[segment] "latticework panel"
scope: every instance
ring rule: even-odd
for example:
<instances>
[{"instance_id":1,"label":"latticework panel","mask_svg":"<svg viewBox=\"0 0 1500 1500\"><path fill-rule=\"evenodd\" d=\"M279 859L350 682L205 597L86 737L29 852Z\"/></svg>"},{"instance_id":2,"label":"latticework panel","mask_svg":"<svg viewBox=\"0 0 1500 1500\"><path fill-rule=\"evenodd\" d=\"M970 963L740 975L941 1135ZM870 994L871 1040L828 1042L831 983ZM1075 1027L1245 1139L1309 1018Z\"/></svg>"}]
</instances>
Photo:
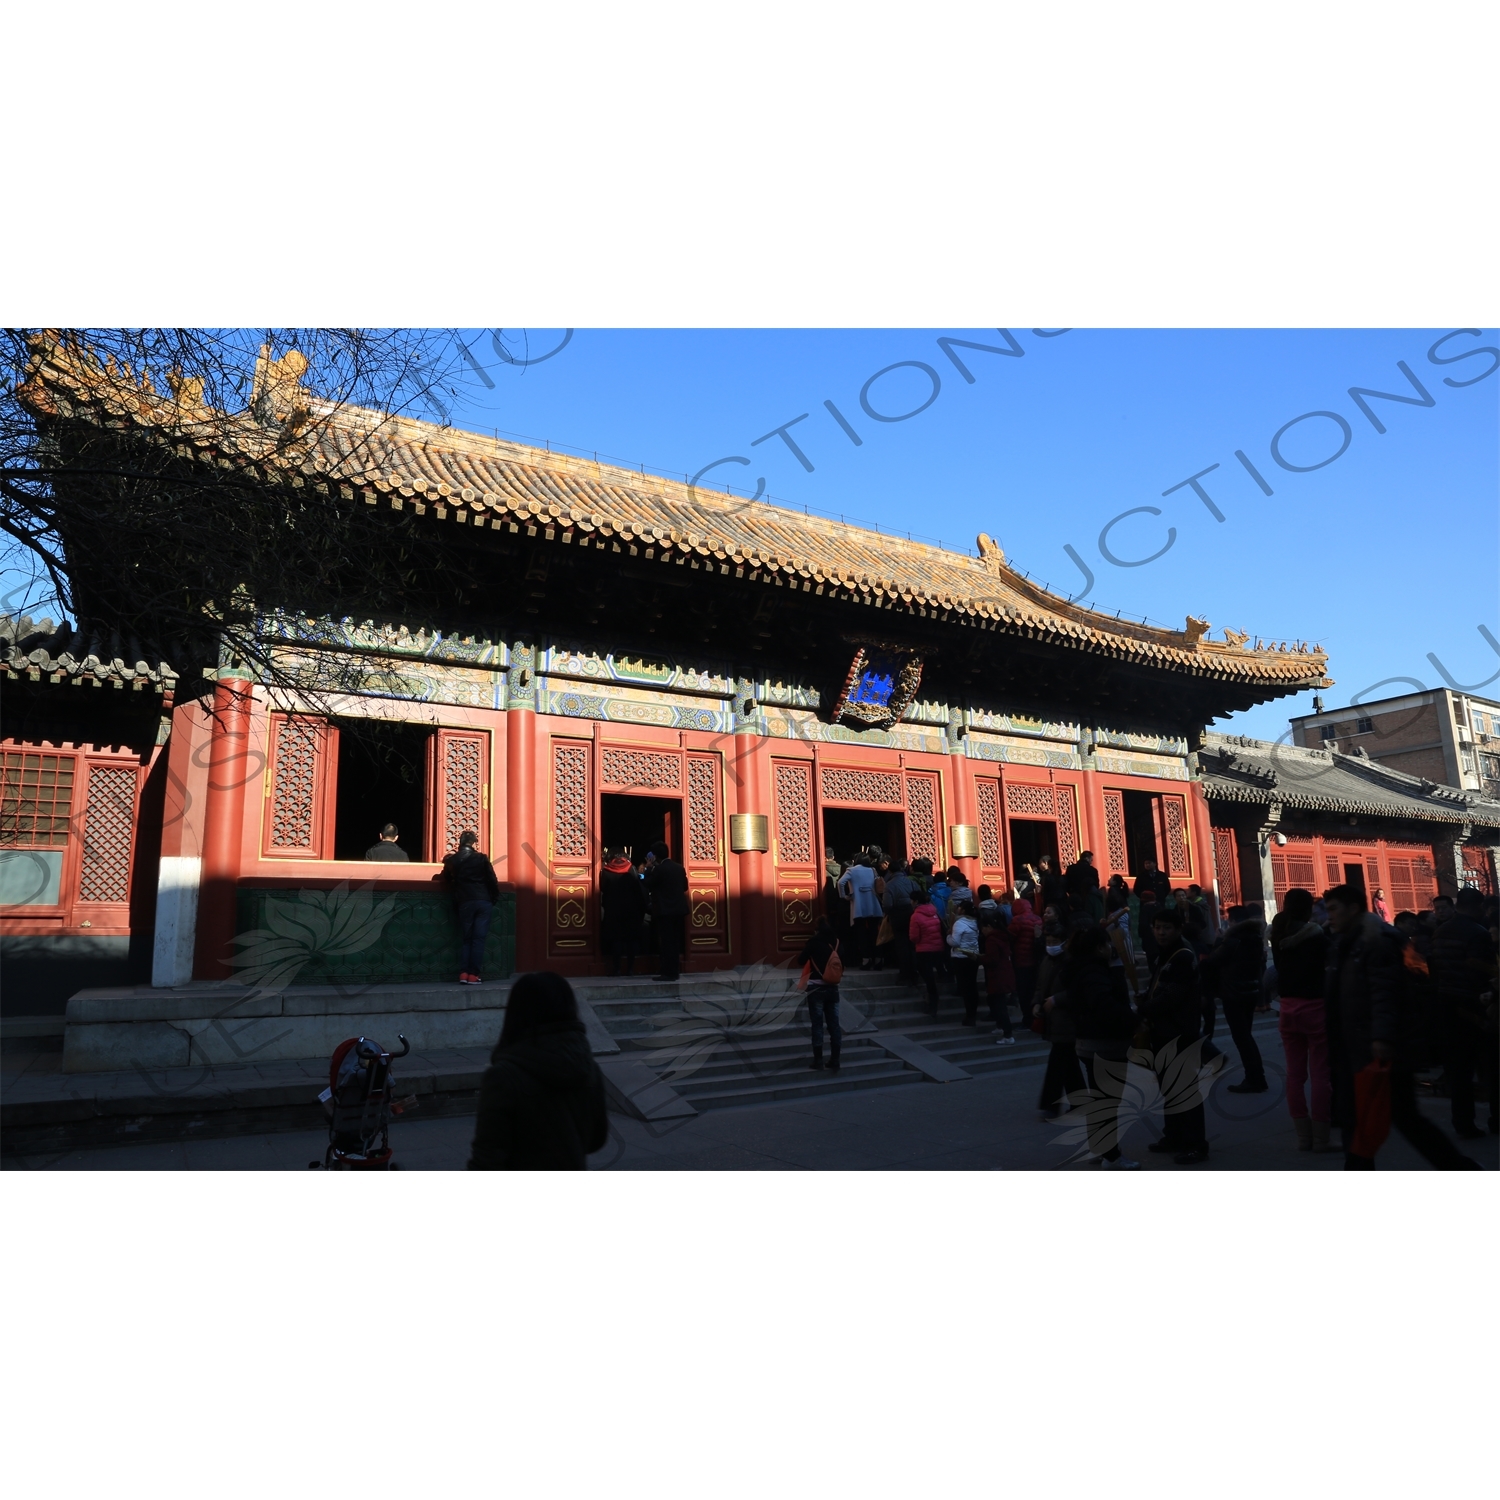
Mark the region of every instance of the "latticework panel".
<instances>
[{"instance_id":1,"label":"latticework panel","mask_svg":"<svg viewBox=\"0 0 1500 1500\"><path fill-rule=\"evenodd\" d=\"M902 803L901 776L897 773L890 773L846 767L822 767L821 772L821 796L824 801L839 801L900 807Z\"/></svg>"},{"instance_id":2,"label":"latticework panel","mask_svg":"<svg viewBox=\"0 0 1500 1500\"><path fill-rule=\"evenodd\" d=\"M906 782L907 836L909 858L920 858L938 862L940 854L936 784L936 777L924 775L907 775Z\"/></svg>"},{"instance_id":3,"label":"latticework panel","mask_svg":"<svg viewBox=\"0 0 1500 1500\"><path fill-rule=\"evenodd\" d=\"M557 859L584 859L588 857L589 805L589 750L585 745L554 745L553 821L553 852Z\"/></svg>"},{"instance_id":4,"label":"latticework panel","mask_svg":"<svg viewBox=\"0 0 1500 1500\"><path fill-rule=\"evenodd\" d=\"M443 756L444 805L443 810L443 851L457 849L460 834L467 830L480 832L483 845L482 808L483 759L481 741L470 737L449 736L444 739Z\"/></svg>"},{"instance_id":5,"label":"latticework panel","mask_svg":"<svg viewBox=\"0 0 1500 1500\"><path fill-rule=\"evenodd\" d=\"M1174 795L1163 795L1162 800L1163 827L1168 871L1173 876L1190 877L1192 872L1188 841L1186 808L1184 798Z\"/></svg>"},{"instance_id":6,"label":"latticework panel","mask_svg":"<svg viewBox=\"0 0 1500 1500\"><path fill-rule=\"evenodd\" d=\"M1129 867L1123 798L1119 792L1104 791L1103 796L1104 815L1108 868L1113 872L1127 872Z\"/></svg>"},{"instance_id":7,"label":"latticework panel","mask_svg":"<svg viewBox=\"0 0 1500 1500\"><path fill-rule=\"evenodd\" d=\"M802 763L782 762L775 765L774 785L777 825L777 855L779 864L811 865L813 861L811 782L808 765Z\"/></svg>"},{"instance_id":8,"label":"latticework panel","mask_svg":"<svg viewBox=\"0 0 1500 1500\"><path fill-rule=\"evenodd\" d=\"M314 847L317 782L321 726L312 721L289 719L280 721L277 734L273 779L270 848L277 850L309 850Z\"/></svg>"},{"instance_id":9,"label":"latticework panel","mask_svg":"<svg viewBox=\"0 0 1500 1500\"><path fill-rule=\"evenodd\" d=\"M1052 787L1021 783L1008 783L1006 787L1006 804L1009 815L1019 817L1040 817L1051 818L1056 815Z\"/></svg>"},{"instance_id":10,"label":"latticework panel","mask_svg":"<svg viewBox=\"0 0 1500 1500\"><path fill-rule=\"evenodd\" d=\"M137 773L133 766L94 766L90 768L80 876L79 899L86 902L125 902L128 898Z\"/></svg>"},{"instance_id":11,"label":"latticework panel","mask_svg":"<svg viewBox=\"0 0 1500 1500\"><path fill-rule=\"evenodd\" d=\"M679 755L654 751L605 747L602 752L602 785L635 790L679 790L681 782L681 764Z\"/></svg>"},{"instance_id":12,"label":"latticework panel","mask_svg":"<svg viewBox=\"0 0 1500 1500\"><path fill-rule=\"evenodd\" d=\"M1495 893L1492 857L1487 849L1464 846L1461 850L1464 884L1475 887L1488 897Z\"/></svg>"},{"instance_id":13,"label":"latticework panel","mask_svg":"<svg viewBox=\"0 0 1500 1500\"><path fill-rule=\"evenodd\" d=\"M1002 869L1000 804L998 781L980 777L976 782L981 854L984 869Z\"/></svg>"},{"instance_id":14,"label":"latticework panel","mask_svg":"<svg viewBox=\"0 0 1500 1500\"><path fill-rule=\"evenodd\" d=\"M717 864L719 849L719 825L716 768L712 760L694 758L688 764L688 847L690 860L698 864Z\"/></svg>"},{"instance_id":15,"label":"latticework panel","mask_svg":"<svg viewBox=\"0 0 1500 1500\"><path fill-rule=\"evenodd\" d=\"M0 754L0 847L64 848L68 838L76 757L9 749Z\"/></svg>"},{"instance_id":16,"label":"latticework panel","mask_svg":"<svg viewBox=\"0 0 1500 1500\"><path fill-rule=\"evenodd\" d=\"M1239 904L1240 898L1238 863L1234 830L1227 828L1214 828L1213 832L1214 842L1215 871L1218 883L1220 903L1224 907Z\"/></svg>"},{"instance_id":17,"label":"latticework panel","mask_svg":"<svg viewBox=\"0 0 1500 1500\"><path fill-rule=\"evenodd\" d=\"M1076 805L1072 788L1064 785L1053 788L1058 831L1059 857L1064 868L1077 861L1079 852Z\"/></svg>"}]
</instances>

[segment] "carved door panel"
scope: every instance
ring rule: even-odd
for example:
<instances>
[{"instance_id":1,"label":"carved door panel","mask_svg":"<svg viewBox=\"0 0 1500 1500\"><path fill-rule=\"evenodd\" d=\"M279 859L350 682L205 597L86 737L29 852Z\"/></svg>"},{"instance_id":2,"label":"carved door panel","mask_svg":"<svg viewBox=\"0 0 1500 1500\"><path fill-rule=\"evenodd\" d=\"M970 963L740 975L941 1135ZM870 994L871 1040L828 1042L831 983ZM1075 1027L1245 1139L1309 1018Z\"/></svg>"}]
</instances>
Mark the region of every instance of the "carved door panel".
<instances>
[{"instance_id":1,"label":"carved door panel","mask_svg":"<svg viewBox=\"0 0 1500 1500\"><path fill-rule=\"evenodd\" d=\"M479 849L495 858L490 843L490 742L488 732L439 729L429 741L429 821L427 859L437 861L457 849L460 834L468 829L479 834Z\"/></svg>"},{"instance_id":2,"label":"carved door panel","mask_svg":"<svg viewBox=\"0 0 1500 1500\"><path fill-rule=\"evenodd\" d=\"M1219 898L1221 910L1241 903L1235 833L1231 828L1215 828L1213 832L1214 840L1215 870L1219 887Z\"/></svg>"},{"instance_id":3,"label":"carved door panel","mask_svg":"<svg viewBox=\"0 0 1500 1500\"><path fill-rule=\"evenodd\" d=\"M815 928L821 884L815 864L815 853L812 769L811 762L772 760L772 782L774 811L773 864L778 947L783 951L796 950L802 946Z\"/></svg>"},{"instance_id":4,"label":"carved door panel","mask_svg":"<svg viewBox=\"0 0 1500 1500\"><path fill-rule=\"evenodd\" d=\"M132 851L139 772L136 763L88 761L77 902L103 904L125 907L129 901ZM111 925L129 920L121 913Z\"/></svg>"},{"instance_id":5,"label":"carved door panel","mask_svg":"<svg viewBox=\"0 0 1500 1500\"><path fill-rule=\"evenodd\" d=\"M1181 794L1159 794L1155 800L1157 815L1157 840L1160 853L1160 867L1175 881L1192 879L1192 868L1186 802Z\"/></svg>"},{"instance_id":6,"label":"carved door panel","mask_svg":"<svg viewBox=\"0 0 1500 1500\"><path fill-rule=\"evenodd\" d=\"M1105 848L1099 861L1104 877L1116 873L1129 876L1129 862L1123 796L1122 791L1106 789L1102 794L1104 814Z\"/></svg>"},{"instance_id":7,"label":"carved door panel","mask_svg":"<svg viewBox=\"0 0 1500 1500\"><path fill-rule=\"evenodd\" d=\"M719 754L688 754L686 758L687 798L684 862L689 884L689 915L686 927L686 945L689 953L728 953L730 942L724 848L722 776Z\"/></svg>"},{"instance_id":8,"label":"carved door panel","mask_svg":"<svg viewBox=\"0 0 1500 1500\"><path fill-rule=\"evenodd\" d=\"M559 740L552 741L549 845L548 952L557 957L586 957L594 952L593 865L595 801L593 783L593 748L590 742Z\"/></svg>"},{"instance_id":9,"label":"carved door panel","mask_svg":"<svg viewBox=\"0 0 1500 1500\"><path fill-rule=\"evenodd\" d=\"M1052 787L1058 832L1059 861L1064 871L1077 860L1080 852L1079 829L1076 790L1071 784L1057 784Z\"/></svg>"},{"instance_id":10,"label":"carved door panel","mask_svg":"<svg viewBox=\"0 0 1500 1500\"><path fill-rule=\"evenodd\" d=\"M945 862L945 848L942 834L939 778L937 773L908 770L905 774L905 792L908 859L922 858L933 861L934 868L941 868Z\"/></svg>"},{"instance_id":11,"label":"carved door panel","mask_svg":"<svg viewBox=\"0 0 1500 1500\"><path fill-rule=\"evenodd\" d=\"M337 764L339 731L324 720L273 714L270 726L270 763L264 779L263 855L276 858L322 859L330 856L332 848L334 801L330 782Z\"/></svg>"},{"instance_id":12,"label":"carved door panel","mask_svg":"<svg viewBox=\"0 0 1500 1500\"><path fill-rule=\"evenodd\" d=\"M997 893L1005 886L1005 863L1003 851L1000 785L998 778L980 776L975 778L975 795L978 813L981 874Z\"/></svg>"}]
</instances>

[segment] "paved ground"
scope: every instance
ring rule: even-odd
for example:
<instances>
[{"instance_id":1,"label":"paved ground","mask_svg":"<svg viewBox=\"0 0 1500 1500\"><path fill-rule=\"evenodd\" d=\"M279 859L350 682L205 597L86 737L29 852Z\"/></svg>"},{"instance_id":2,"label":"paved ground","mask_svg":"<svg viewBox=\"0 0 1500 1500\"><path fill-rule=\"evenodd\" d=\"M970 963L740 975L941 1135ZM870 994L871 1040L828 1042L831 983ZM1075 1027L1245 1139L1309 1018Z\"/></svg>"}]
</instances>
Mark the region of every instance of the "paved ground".
<instances>
[{"instance_id":1,"label":"paved ground","mask_svg":"<svg viewBox=\"0 0 1500 1500\"><path fill-rule=\"evenodd\" d=\"M1082 1132L1063 1120L1041 1124L1034 1106L1041 1073L1039 1064L949 1084L922 1084L745 1108L709 1111L679 1124L653 1126L611 1114L611 1138L590 1166L608 1170L869 1169L985 1170L1092 1169L1077 1160ZM1265 1095L1228 1095L1223 1086L1239 1077L1233 1068L1214 1088L1206 1111L1212 1154L1206 1166L1183 1168L1144 1149L1159 1133L1148 1074L1136 1081L1143 1087L1125 1109L1124 1151L1149 1170L1338 1170L1343 1157L1297 1152L1279 1086L1283 1074L1279 1043L1274 1033L1259 1038L1274 1088ZM320 1160L327 1140L321 1131L78 1151L61 1157L9 1159L10 1168L110 1170L306 1170L310 1160ZM406 1169L450 1170L463 1168L472 1134L471 1117L398 1122L391 1133L398 1161ZM1395 1132L1378 1160L1381 1169L1426 1169L1426 1164ZM1486 1169L1500 1170L1500 1138L1489 1136L1463 1148ZM1431 1100L1423 1109L1447 1129L1447 1101Z\"/></svg>"}]
</instances>

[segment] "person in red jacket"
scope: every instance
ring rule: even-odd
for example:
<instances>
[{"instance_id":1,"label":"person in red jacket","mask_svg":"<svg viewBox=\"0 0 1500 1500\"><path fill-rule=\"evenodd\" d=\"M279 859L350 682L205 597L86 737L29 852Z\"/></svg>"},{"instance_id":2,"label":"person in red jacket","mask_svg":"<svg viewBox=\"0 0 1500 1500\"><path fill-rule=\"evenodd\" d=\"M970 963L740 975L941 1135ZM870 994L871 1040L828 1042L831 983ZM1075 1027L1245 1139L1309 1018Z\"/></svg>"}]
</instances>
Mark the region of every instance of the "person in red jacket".
<instances>
[{"instance_id":1,"label":"person in red jacket","mask_svg":"<svg viewBox=\"0 0 1500 1500\"><path fill-rule=\"evenodd\" d=\"M1026 898L1016 898L1008 930L1016 988L1023 1017L1030 1016L1038 961L1037 945L1042 925L1035 913L1030 900Z\"/></svg>"},{"instance_id":2,"label":"person in red jacket","mask_svg":"<svg viewBox=\"0 0 1500 1500\"><path fill-rule=\"evenodd\" d=\"M931 899L923 894L912 910L909 932L918 974L926 986L928 1001L922 1008L927 1015L936 1015L938 1008L936 972L945 949L945 936L941 920Z\"/></svg>"},{"instance_id":3,"label":"person in red jacket","mask_svg":"<svg viewBox=\"0 0 1500 1500\"><path fill-rule=\"evenodd\" d=\"M1005 918L998 909L981 917L981 949L986 991L992 1019L1003 1035L999 1040L999 1045L1015 1045L1008 1008L1015 997L1015 978Z\"/></svg>"}]
</instances>

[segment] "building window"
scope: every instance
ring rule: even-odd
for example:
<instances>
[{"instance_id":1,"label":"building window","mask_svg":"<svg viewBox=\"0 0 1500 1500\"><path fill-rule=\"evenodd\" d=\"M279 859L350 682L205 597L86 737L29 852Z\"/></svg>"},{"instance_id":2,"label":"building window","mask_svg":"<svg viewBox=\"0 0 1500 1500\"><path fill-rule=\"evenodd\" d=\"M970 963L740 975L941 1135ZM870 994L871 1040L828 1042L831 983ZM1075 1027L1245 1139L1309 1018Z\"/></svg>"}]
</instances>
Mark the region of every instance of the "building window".
<instances>
[{"instance_id":1,"label":"building window","mask_svg":"<svg viewBox=\"0 0 1500 1500\"><path fill-rule=\"evenodd\" d=\"M379 843L381 828L392 823L398 829L397 845L412 862L428 858L426 849L429 743L434 731L422 725L371 719L337 719L338 734L333 859L361 860Z\"/></svg>"},{"instance_id":2,"label":"building window","mask_svg":"<svg viewBox=\"0 0 1500 1500\"><path fill-rule=\"evenodd\" d=\"M1319 727L1320 738L1325 742L1334 740L1337 736L1337 729L1335 725L1331 724L1324 724Z\"/></svg>"},{"instance_id":3,"label":"building window","mask_svg":"<svg viewBox=\"0 0 1500 1500\"><path fill-rule=\"evenodd\" d=\"M1356 733L1361 734L1366 734L1373 733L1373 722L1370 718L1362 717L1357 720L1356 729Z\"/></svg>"},{"instance_id":4,"label":"building window","mask_svg":"<svg viewBox=\"0 0 1500 1500\"><path fill-rule=\"evenodd\" d=\"M0 904L8 907L55 906L59 902L63 858L69 835L76 757L8 749L0 755Z\"/></svg>"}]
</instances>

